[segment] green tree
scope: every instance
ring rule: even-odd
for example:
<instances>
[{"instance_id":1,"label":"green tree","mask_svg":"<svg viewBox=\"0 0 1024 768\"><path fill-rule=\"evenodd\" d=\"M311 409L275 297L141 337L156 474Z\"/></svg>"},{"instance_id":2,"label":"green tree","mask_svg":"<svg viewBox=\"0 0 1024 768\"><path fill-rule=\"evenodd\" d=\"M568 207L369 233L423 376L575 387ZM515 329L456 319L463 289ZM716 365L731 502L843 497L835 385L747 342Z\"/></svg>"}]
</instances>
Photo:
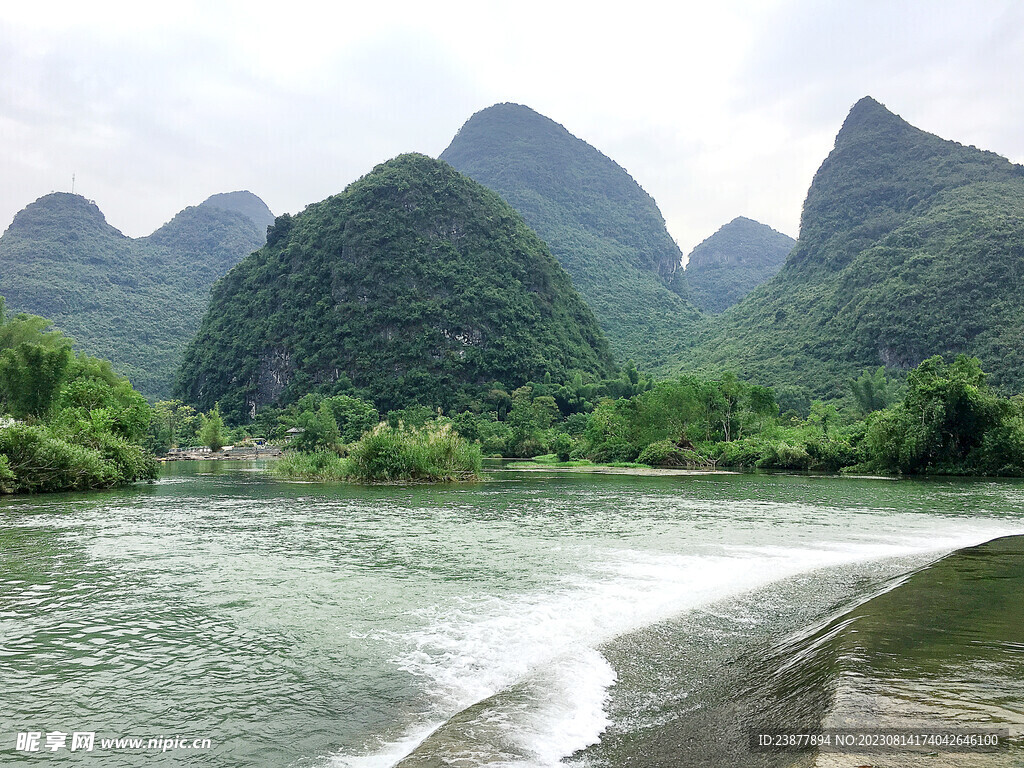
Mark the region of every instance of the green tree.
<instances>
[{"instance_id":1,"label":"green tree","mask_svg":"<svg viewBox=\"0 0 1024 768\"><path fill-rule=\"evenodd\" d=\"M332 396L324 399L324 405L328 407L336 423L341 442L346 443L353 443L358 441L364 433L374 428L380 422L380 414L372 404L360 398L344 395Z\"/></svg>"},{"instance_id":2,"label":"green tree","mask_svg":"<svg viewBox=\"0 0 1024 768\"><path fill-rule=\"evenodd\" d=\"M745 416L742 423L746 432L759 432L765 429L769 422L777 417L779 411L774 392L770 388L751 384L745 394Z\"/></svg>"},{"instance_id":3,"label":"green tree","mask_svg":"<svg viewBox=\"0 0 1024 768\"><path fill-rule=\"evenodd\" d=\"M516 389L512 395L512 406L507 417L507 423L511 431L510 441L508 449L512 455L525 457L538 455L547 449L547 431L560 415L555 399L549 395L533 396L534 388L528 385Z\"/></svg>"},{"instance_id":4,"label":"green tree","mask_svg":"<svg viewBox=\"0 0 1024 768\"><path fill-rule=\"evenodd\" d=\"M572 451L574 447L574 441L566 432L558 432L552 439L550 445L551 451L557 456L559 461L566 462L570 460Z\"/></svg>"},{"instance_id":5,"label":"green tree","mask_svg":"<svg viewBox=\"0 0 1024 768\"><path fill-rule=\"evenodd\" d=\"M999 398L989 389L978 359L961 355L950 365L937 355L924 361L908 375L906 395L902 403L872 415L866 437L872 460L882 468L905 472L952 471L977 471L981 469L981 448L987 434L1002 427L1014 414L1011 401Z\"/></svg>"},{"instance_id":6,"label":"green tree","mask_svg":"<svg viewBox=\"0 0 1024 768\"><path fill-rule=\"evenodd\" d=\"M295 425L304 431L299 433L292 442L292 446L296 449L303 452L312 452L337 449L340 438L339 428L329 404L325 400L315 412L307 411L300 414Z\"/></svg>"},{"instance_id":7,"label":"green tree","mask_svg":"<svg viewBox=\"0 0 1024 768\"><path fill-rule=\"evenodd\" d=\"M60 413L57 422L65 421L69 418L85 418L86 414L102 408L110 413L111 432L131 442L138 442L143 438L149 427L152 411L144 397L133 389L129 381L114 372L109 363L80 353L74 357L68 367L67 382L61 390L59 405Z\"/></svg>"},{"instance_id":8,"label":"green tree","mask_svg":"<svg viewBox=\"0 0 1024 768\"><path fill-rule=\"evenodd\" d=\"M147 445L157 453L164 453L171 448L193 445L197 442L197 436L201 415L193 408L177 400L157 401L153 406L147 441Z\"/></svg>"},{"instance_id":9,"label":"green tree","mask_svg":"<svg viewBox=\"0 0 1024 768\"><path fill-rule=\"evenodd\" d=\"M860 412L864 416L875 411L884 409L890 405L894 399L895 393L895 383L887 377L884 367L880 366L873 372L865 369L858 378L849 380L849 385Z\"/></svg>"},{"instance_id":10,"label":"green tree","mask_svg":"<svg viewBox=\"0 0 1024 768\"><path fill-rule=\"evenodd\" d=\"M837 409L835 405L831 403L825 403L818 401L814 401L811 406L811 413L808 419L808 423L820 429L822 436L829 437L829 430L837 425L840 417Z\"/></svg>"},{"instance_id":11,"label":"green tree","mask_svg":"<svg viewBox=\"0 0 1024 768\"><path fill-rule=\"evenodd\" d=\"M56 404L71 356L70 351L64 347L49 348L39 344L21 342L16 348L3 350L0 354L0 388L7 411L16 418L43 420L49 416Z\"/></svg>"},{"instance_id":12,"label":"green tree","mask_svg":"<svg viewBox=\"0 0 1024 768\"><path fill-rule=\"evenodd\" d=\"M49 321L23 314L7 319L0 298L0 392L5 408L12 414L31 423L0 427L0 492L43 492L103 488L156 477L156 461L139 443L151 418L149 404L124 378L115 374L108 363L86 355L70 353L70 341L56 331L47 331Z\"/></svg>"},{"instance_id":13,"label":"green tree","mask_svg":"<svg viewBox=\"0 0 1024 768\"><path fill-rule=\"evenodd\" d=\"M202 417L201 425L199 433L200 442L215 452L220 450L224 445L225 436L224 423L219 411L219 405L215 404L214 408L207 414Z\"/></svg>"}]
</instances>

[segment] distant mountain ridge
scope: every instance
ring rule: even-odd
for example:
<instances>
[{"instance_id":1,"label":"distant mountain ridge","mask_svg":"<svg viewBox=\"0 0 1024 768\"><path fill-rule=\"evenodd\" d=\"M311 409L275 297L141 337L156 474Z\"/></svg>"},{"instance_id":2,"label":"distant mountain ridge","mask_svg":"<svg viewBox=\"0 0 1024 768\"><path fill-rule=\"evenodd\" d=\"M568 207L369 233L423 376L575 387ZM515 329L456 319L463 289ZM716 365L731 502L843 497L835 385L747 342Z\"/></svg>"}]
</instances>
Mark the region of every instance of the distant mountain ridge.
<instances>
[{"instance_id":1,"label":"distant mountain ridge","mask_svg":"<svg viewBox=\"0 0 1024 768\"><path fill-rule=\"evenodd\" d=\"M652 370L665 362L671 352L685 349L688 339L703 322L701 314L667 287L683 256L668 232L656 203L622 167L554 121L521 104L497 104L472 115L439 158L499 194L518 211L546 243L573 280L573 284L593 310L619 360L633 359L639 366Z\"/></svg>"},{"instance_id":2,"label":"distant mountain ridge","mask_svg":"<svg viewBox=\"0 0 1024 768\"><path fill-rule=\"evenodd\" d=\"M234 193L227 200L246 209L242 212L210 203L219 196L184 210L148 237L131 239L109 224L96 204L71 193L52 193L37 200L18 213L0 240L0 290L10 311L24 311L46 317L75 341L77 348L112 362L116 370L128 376L137 389L152 398L167 397L184 347L198 326L211 285L244 256L265 242L267 207L252 193Z\"/></svg>"},{"instance_id":3,"label":"distant mountain ridge","mask_svg":"<svg viewBox=\"0 0 1024 768\"><path fill-rule=\"evenodd\" d=\"M219 193L212 195L203 202L200 207L206 206L240 213L250 219L254 224L265 228L273 225L275 218L273 214L261 198L250 192L242 190L226 193Z\"/></svg>"},{"instance_id":4,"label":"distant mountain ridge","mask_svg":"<svg viewBox=\"0 0 1024 768\"><path fill-rule=\"evenodd\" d=\"M286 404L311 391L333 394L355 393L373 400L383 412L417 403L447 409L477 406L495 390L511 390L531 380L565 381L579 372L603 378L615 370L606 342L592 314L543 242L499 196L456 171L446 163L411 153L381 164L340 193L306 208L300 215L279 217L264 247L242 261L215 286L208 311L186 354L178 382L177 394L204 409L218 402L225 415L238 421L253 417L262 407Z\"/></svg>"},{"instance_id":5,"label":"distant mountain ridge","mask_svg":"<svg viewBox=\"0 0 1024 768\"><path fill-rule=\"evenodd\" d=\"M836 138L835 146L815 175L804 206L799 240L778 275L723 315L722 324L675 361L682 370L733 370L760 383L803 388L812 396L843 396L848 376L882 365L904 370L937 353L948 357L963 353L979 357L995 385L1017 393L1024 387L1024 169L997 155L940 138L912 126L869 97L854 105Z\"/></svg>"},{"instance_id":6,"label":"distant mountain ridge","mask_svg":"<svg viewBox=\"0 0 1024 768\"><path fill-rule=\"evenodd\" d=\"M687 259L685 269L678 274L686 279L675 289L697 308L718 315L740 301L755 288L769 280L779 271L796 242L792 238L765 225L745 217L738 217L723 226L693 249Z\"/></svg>"}]
</instances>

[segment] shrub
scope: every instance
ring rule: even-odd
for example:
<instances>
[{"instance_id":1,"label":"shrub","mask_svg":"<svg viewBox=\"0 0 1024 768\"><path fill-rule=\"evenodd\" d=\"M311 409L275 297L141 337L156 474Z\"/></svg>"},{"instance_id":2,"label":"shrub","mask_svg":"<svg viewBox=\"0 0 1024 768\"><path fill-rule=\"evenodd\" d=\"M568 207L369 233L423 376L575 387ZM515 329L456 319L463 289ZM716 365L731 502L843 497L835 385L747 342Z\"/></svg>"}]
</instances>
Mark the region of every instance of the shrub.
<instances>
[{"instance_id":1,"label":"shrub","mask_svg":"<svg viewBox=\"0 0 1024 768\"><path fill-rule=\"evenodd\" d=\"M383 422L366 434L350 450L348 470L352 479L369 482L390 482L414 480L440 482L478 478L482 461L480 447L469 442L452 430L449 424L433 425L429 424L421 428L408 427L400 423L397 428Z\"/></svg>"},{"instance_id":2,"label":"shrub","mask_svg":"<svg viewBox=\"0 0 1024 768\"><path fill-rule=\"evenodd\" d=\"M823 436L817 440L808 442L806 446L806 452L811 458L814 468L835 472L843 468L857 464L860 460L859 451L848 441L843 439L829 438Z\"/></svg>"},{"instance_id":3,"label":"shrub","mask_svg":"<svg viewBox=\"0 0 1024 768\"><path fill-rule=\"evenodd\" d=\"M323 481L338 480L344 480L348 475L348 462L332 451L322 450L314 452L290 452L273 464L271 471L275 476L290 479L302 479Z\"/></svg>"},{"instance_id":4,"label":"shrub","mask_svg":"<svg viewBox=\"0 0 1024 768\"><path fill-rule=\"evenodd\" d=\"M633 444L622 438L613 436L606 439L589 452L588 457L598 463L625 462L634 462L637 458L639 451Z\"/></svg>"},{"instance_id":5,"label":"shrub","mask_svg":"<svg viewBox=\"0 0 1024 768\"><path fill-rule=\"evenodd\" d=\"M6 481L4 486L12 492L50 492L66 490L83 490L108 487L118 484L122 480L113 466L104 462L103 457L99 451L72 443L54 436L43 426L13 425L0 430L0 452L6 459L7 470L15 477Z\"/></svg>"},{"instance_id":6,"label":"shrub","mask_svg":"<svg viewBox=\"0 0 1024 768\"><path fill-rule=\"evenodd\" d=\"M659 467L676 467L683 466L688 463L687 458L683 451L670 440L662 440L648 445L640 453L637 459L638 463Z\"/></svg>"},{"instance_id":7,"label":"shrub","mask_svg":"<svg viewBox=\"0 0 1024 768\"><path fill-rule=\"evenodd\" d=\"M555 434L550 443L551 450L557 457L559 461L566 462L570 460L571 454L574 447L574 441L568 434L561 432Z\"/></svg>"},{"instance_id":8,"label":"shrub","mask_svg":"<svg viewBox=\"0 0 1024 768\"><path fill-rule=\"evenodd\" d=\"M0 455L0 493L11 493L15 492L17 485L17 478L10 466L8 458L4 455Z\"/></svg>"},{"instance_id":9,"label":"shrub","mask_svg":"<svg viewBox=\"0 0 1024 768\"><path fill-rule=\"evenodd\" d=\"M768 444L767 449L761 459L755 464L759 468L806 470L812 466L812 458L804 445L792 444L783 441Z\"/></svg>"}]
</instances>

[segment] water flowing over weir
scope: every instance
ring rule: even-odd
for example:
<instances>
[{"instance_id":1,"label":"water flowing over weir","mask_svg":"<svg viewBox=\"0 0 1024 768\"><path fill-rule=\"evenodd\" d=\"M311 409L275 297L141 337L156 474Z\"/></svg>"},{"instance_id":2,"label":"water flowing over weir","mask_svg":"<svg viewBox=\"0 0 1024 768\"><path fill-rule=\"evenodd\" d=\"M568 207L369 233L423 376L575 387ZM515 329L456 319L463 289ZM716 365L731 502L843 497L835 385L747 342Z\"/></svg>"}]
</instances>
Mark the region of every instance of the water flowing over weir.
<instances>
[{"instance_id":1,"label":"water flowing over weir","mask_svg":"<svg viewBox=\"0 0 1024 768\"><path fill-rule=\"evenodd\" d=\"M813 765L816 754L753 754L748 741L756 723L763 729L796 728L805 732L827 727L850 727L850 716L837 713L842 680L866 677L866 670L852 668L859 655L848 647L863 635L863 625L884 602L912 603L920 597L920 574L904 586L908 568L923 567L923 576L947 565L945 560L931 567L932 553L917 553L910 556L844 564L795 576L685 612L682 616L638 629L594 648L578 648L574 656L561 655L505 689L458 712L424 739L397 768L438 768L448 766L556 766L575 753L568 763L589 768L628 766L776 766ZM911 617L894 615L874 640L915 644L920 638L906 637ZM880 721L871 708L859 712L861 726L892 727L892 720ZM1005 685L1024 690L1024 675ZM1024 559L1012 564L1024 578ZM959 621L977 618L968 611ZM957 726L955 717L944 725ZM1001 676L986 683L1000 684Z\"/></svg>"},{"instance_id":2,"label":"water flowing over weir","mask_svg":"<svg viewBox=\"0 0 1024 768\"><path fill-rule=\"evenodd\" d=\"M674 556L616 552L593 577L563 591L497 607L491 617L472 610L438 621L426 636L417 636L413 660L404 662L441 686L451 717L429 725L401 746L415 748L396 764L394 751L355 761L340 759L337 765L436 768L443 766L516 766L535 768L560 765L567 757L580 766L788 765L809 763L807 755L751 755L748 738L751 723L821 723L834 691L822 657L806 652L793 673L793 646L766 647L766 638L777 638L844 611L953 548L986 540L992 533L972 528L922 538L916 531L871 542L817 542L813 545L725 547L722 555Z\"/></svg>"},{"instance_id":3,"label":"water flowing over weir","mask_svg":"<svg viewBox=\"0 0 1024 768\"><path fill-rule=\"evenodd\" d=\"M909 691L855 669L874 689L851 687L848 659L885 658L887 645L850 646L851 639L905 637L906 614L889 602L890 621L875 625L855 612L938 572L947 553L1024 530L1024 484L1016 482L915 482L779 476L630 477L506 472L469 486L383 488L279 483L242 464L172 466L158 485L102 494L0 501L0 681L4 695L0 737L29 729L97 729L98 735L208 735L215 748L188 756L188 765L314 768L417 768L449 766L583 766L788 765L827 757L750 754L743 724L767 714L822 721L866 711L858 702L905 701ZM1017 690L1001 678L1018 668L994 665L989 698L973 699L977 712L1010 719ZM179 766L180 754L114 755L111 765ZM1011 634L982 637L992 647L1013 649ZM0 743L0 763L19 765L19 756ZM977 583L1010 584L994 571ZM983 593L963 581L963 595Z\"/></svg>"},{"instance_id":4,"label":"water flowing over weir","mask_svg":"<svg viewBox=\"0 0 1024 768\"><path fill-rule=\"evenodd\" d=\"M860 766L865 765L914 766L935 749L892 751L879 755L833 750L761 753L750 751L750 733L781 731L812 733L824 729L899 730L1007 728L1011 747L992 753L943 754L939 766L1020 766L1024 761L1024 593L1024 536L1015 536L960 550L907 574L895 575L908 560L891 561L887 567L852 567L790 579L710 611L702 611L616 641L607 651L619 664L619 682L611 707L621 709L617 724L579 763L589 766ZM825 598L815 606L805 602L808 595Z\"/></svg>"}]
</instances>

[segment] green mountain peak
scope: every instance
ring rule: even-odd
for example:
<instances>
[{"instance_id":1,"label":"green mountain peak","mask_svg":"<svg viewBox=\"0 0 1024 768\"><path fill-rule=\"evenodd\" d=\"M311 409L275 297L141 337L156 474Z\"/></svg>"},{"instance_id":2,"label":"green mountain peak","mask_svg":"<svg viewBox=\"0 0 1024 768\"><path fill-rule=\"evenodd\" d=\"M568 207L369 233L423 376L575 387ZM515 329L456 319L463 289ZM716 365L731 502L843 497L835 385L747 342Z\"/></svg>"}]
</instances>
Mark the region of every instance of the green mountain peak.
<instances>
[{"instance_id":1,"label":"green mountain peak","mask_svg":"<svg viewBox=\"0 0 1024 768\"><path fill-rule=\"evenodd\" d=\"M274 223L274 215L262 199L253 193L245 190L214 194L201 203L199 207L211 207L241 213L259 227L264 229Z\"/></svg>"},{"instance_id":2,"label":"green mountain peak","mask_svg":"<svg viewBox=\"0 0 1024 768\"><path fill-rule=\"evenodd\" d=\"M556 122L521 104L497 104L474 114L459 131L440 158L503 197L546 242L596 316L619 360L631 359L648 370L661 366L673 351L679 352L703 322L702 315L668 287L671 278L681 265L682 255L668 231L658 206L624 168Z\"/></svg>"},{"instance_id":3,"label":"green mountain peak","mask_svg":"<svg viewBox=\"0 0 1024 768\"><path fill-rule=\"evenodd\" d=\"M16 214L8 231L19 236L30 237L37 232L48 230L57 222L73 223L73 227L68 231L86 231L124 238L122 233L107 222L104 215L95 203L77 194L62 192L53 192L39 198Z\"/></svg>"},{"instance_id":4,"label":"green mountain peak","mask_svg":"<svg viewBox=\"0 0 1024 768\"><path fill-rule=\"evenodd\" d=\"M385 410L417 403L446 408L464 406L495 388L511 389L549 374L557 382L582 371L602 377L614 369L605 341L593 317L545 245L501 198L439 160L409 153L382 164L344 190L292 217L282 215L269 233L267 245L237 265L215 286L208 312L186 355L179 379L179 394L206 409L219 401L223 411L235 418L252 417L263 406L285 403L311 391L363 394Z\"/></svg>"},{"instance_id":5,"label":"green mountain peak","mask_svg":"<svg viewBox=\"0 0 1024 768\"><path fill-rule=\"evenodd\" d=\"M799 240L778 275L725 314L720 326L677 360L683 370L731 371L764 384L804 389L805 396L843 396L848 378L880 365L903 371L934 355L954 356L962 353L979 357L995 384L1011 392L1024 390L1024 360L1019 339L1024 338L1024 169L995 154L947 140L915 128L870 98L854 105L830 153L816 173L805 202Z\"/></svg>"},{"instance_id":6,"label":"green mountain peak","mask_svg":"<svg viewBox=\"0 0 1024 768\"><path fill-rule=\"evenodd\" d=\"M791 258L795 265L841 269L865 245L881 235L892 231L913 216L929 208L940 194L951 189L983 181L995 181L1022 177L1022 169L996 154L945 140L914 127L870 97L866 97L853 106L836 139L835 146L815 175L805 201L801 221L800 241Z\"/></svg>"},{"instance_id":7,"label":"green mountain peak","mask_svg":"<svg viewBox=\"0 0 1024 768\"><path fill-rule=\"evenodd\" d=\"M694 248L688 256L681 294L703 311L718 314L739 302L755 288L771 279L781 268L796 241L766 225L745 217L736 217Z\"/></svg>"},{"instance_id":8,"label":"green mountain peak","mask_svg":"<svg viewBox=\"0 0 1024 768\"><path fill-rule=\"evenodd\" d=\"M53 193L38 199L18 213L0 240L0 290L10 311L23 311L49 318L58 329L73 338L78 349L108 360L142 392L152 398L167 397L186 342L196 330L211 285L242 257L264 243L266 230L241 213L210 206L189 207L148 237L132 239L109 224L96 204L77 194Z\"/></svg>"}]
</instances>

